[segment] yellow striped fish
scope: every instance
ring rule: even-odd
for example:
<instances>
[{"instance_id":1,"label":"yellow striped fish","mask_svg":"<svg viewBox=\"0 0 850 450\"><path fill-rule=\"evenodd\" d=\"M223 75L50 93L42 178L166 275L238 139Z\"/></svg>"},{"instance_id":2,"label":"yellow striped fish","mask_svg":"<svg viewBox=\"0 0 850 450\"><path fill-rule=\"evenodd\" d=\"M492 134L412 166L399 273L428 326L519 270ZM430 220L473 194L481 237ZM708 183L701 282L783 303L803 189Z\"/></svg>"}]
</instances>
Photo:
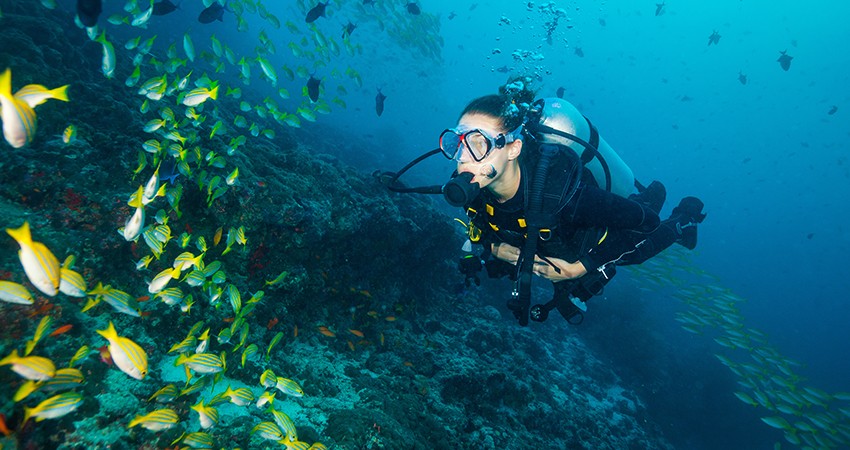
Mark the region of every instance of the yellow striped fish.
<instances>
[{"instance_id":1,"label":"yellow striped fish","mask_svg":"<svg viewBox=\"0 0 850 450\"><path fill-rule=\"evenodd\" d=\"M277 424L273 422L261 422L254 427L251 431L251 434L259 433L261 437L271 440L278 441L282 440L284 438L284 434Z\"/></svg>"},{"instance_id":2,"label":"yellow striped fish","mask_svg":"<svg viewBox=\"0 0 850 450\"><path fill-rule=\"evenodd\" d=\"M53 320L51 316L44 316L39 323L37 327L32 340L27 341L24 356L29 355L35 347L35 346L48 332Z\"/></svg>"},{"instance_id":3,"label":"yellow striped fish","mask_svg":"<svg viewBox=\"0 0 850 450\"><path fill-rule=\"evenodd\" d=\"M63 368L57 370L54 377L46 382L44 386L45 390L53 391L57 391L69 389L73 389L81 385L84 381L84 376L80 370L73 368Z\"/></svg>"},{"instance_id":4,"label":"yellow striped fish","mask_svg":"<svg viewBox=\"0 0 850 450\"><path fill-rule=\"evenodd\" d=\"M135 317L141 317L141 311L137 300L126 292L117 289L109 288L103 296L103 300L112 306L118 312Z\"/></svg>"},{"instance_id":5,"label":"yellow striped fish","mask_svg":"<svg viewBox=\"0 0 850 450\"><path fill-rule=\"evenodd\" d=\"M68 366L72 367L78 362L86 358L89 354L89 347L85 345L82 345L71 359Z\"/></svg>"},{"instance_id":6,"label":"yellow striped fish","mask_svg":"<svg viewBox=\"0 0 850 450\"><path fill-rule=\"evenodd\" d=\"M218 86L213 87L215 88L210 89L199 87L189 91L183 96L182 101L183 105L191 107L194 107L203 103L208 99L217 100L218 90Z\"/></svg>"},{"instance_id":7,"label":"yellow striped fish","mask_svg":"<svg viewBox=\"0 0 850 450\"><path fill-rule=\"evenodd\" d=\"M267 369L260 375L260 383L263 387L268 388L272 388L276 386L277 382L277 378L274 373L271 369Z\"/></svg>"},{"instance_id":8,"label":"yellow striped fish","mask_svg":"<svg viewBox=\"0 0 850 450\"><path fill-rule=\"evenodd\" d=\"M109 345L108 349L116 366L122 371L128 375L136 379L141 380L146 376L148 367L147 356L143 349L137 344L128 338L119 336L112 322L110 322L106 330L95 330L102 336L109 341Z\"/></svg>"},{"instance_id":9,"label":"yellow striped fish","mask_svg":"<svg viewBox=\"0 0 850 450\"><path fill-rule=\"evenodd\" d=\"M136 208L135 212L127 221L122 231L122 233L126 241L135 241L141 233L142 228L144 227L145 217L144 206L142 202L144 189L143 186L139 186L136 193L127 204L130 206Z\"/></svg>"},{"instance_id":10,"label":"yellow striped fish","mask_svg":"<svg viewBox=\"0 0 850 450\"><path fill-rule=\"evenodd\" d=\"M39 242L34 242L31 235L29 223L25 222L19 229L6 228L7 233L17 241L21 248L19 255L20 261L29 280L38 290L49 296L54 296L59 292L60 276L60 270L59 261L46 246ZM7 108L3 107L4 115Z\"/></svg>"},{"instance_id":11,"label":"yellow striped fish","mask_svg":"<svg viewBox=\"0 0 850 450\"><path fill-rule=\"evenodd\" d=\"M195 384L189 385L185 388L180 391L180 396L189 395L198 392L208 386L211 379L208 377L201 377Z\"/></svg>"},{"instance_id":12,"label":"yellow striped fish","mask_svg":"<svg viewBox=\"0 0 850 450\"><path fill-rule=\"evenodd\" d=\"M60 270L60 281L59 290L64 294L72 297L85 298L87 289L86 283L81 274L73 270L62 267Z\"/></svg>"},{"instance_id":13,"label":"yellow striped fish","mask_svg":"<svg viewBox=\"0 0 850 450\"><path fill-rule=\"evenodd\" d=\"M246 406L254 401L254 396L252 392L247 388L243 387L244 388L231 389L228 385L228 388L219 396L229 399L230 402L239 406Z\"/></svg>"},{"instance_id":14,"label":"yellow striped fish","mask_svg":"<svg viewBox=\"0 0 850 450\"><path fill-rule=\"evenodd\" d=\"M153 411L147 414L137 416L129 423L128 428L132 428L138 425L152 431L159 431L168 429L174 426L180 420L176 412L166 408Z\"/></svg>"},{"instance_id":15,"label":"yellow striped fish","mask_svg":"<svg viewBox=\"0 0 850 450\"><path fill-rule=\"evenodd\" d=\"M116 59L114 47L107 39L104 30L94 41L101 43L103 48L102 67L102 71L105 76L110 79L113 77L115 69Z\"/></svg>"},{"instance_id":16,"label":"yellow striped fish","mask_svg":"<svg viewBox=\"0 0 850 450\"><path fill-rule=\"evenodd\" d=\"M34 300L30 292L22 285L17 283L6 281L0 281L0 300L11 303L26 305L33 305Z\"/></svg>"},{"instance_id":17,"label":"yellow striped fish","mask_svg":"<svg viewBox=\"0 0 850 450\"><path fill-rule=\"evenodd\" d=\"M35 84L31 84L23 87L17 91L14 95L15 98L27 104L29 107L34 108L42 104L50 99L54 99L66 102L68 102L67 89L70 85L65 85L51 90L42 85Z\"/></svg>"},{"instance_id":18,"label":"yellow striped fish","mask_svg":"<svg viewBox=\"0 0 850 450\"><path fill-rule=\"evenodd\" d=\"M54 363L50 359L37 356L29 356L21 357L15 348L12 353L0 361L0 366L5 365L12 365L12 370L17 373L22 377L30 380L39 381L47 380L54 377L56 371Z\"/></svg>"},{"instance_id":19,"label":"yellow striped fish","mask_svg":"<svg viewBox=\"0 0 850 450\"><path fill-rule=\"evenodd\" d=\"M195 353L201 353L205 352L208 346L210 335L209 337L209 333L210 329L208 327L201 335L198 339L199 343L195 350Z\"/></svg>"},{"instance_id":20,"label":"yellow striped fish","mask_svg":"<svg viewBox=\"0 0 850 450\"><path fill-rule=\"evenodd\" d=\"M60 418L76 410L82 403L83 398L81 394L72 391L54 396L43 401L34 408L25 408L23 423L25 423L32 417L36 417L37 422L47 419Z\"/></svg>"},{"instance_id":21,"label":"yellow striped fish","mask_svg":"<svg viewBox=\"0 0 850 450\"><path fill-rule=\"evenodd\" d=\"M13 397L13 401L17 403L26 398L31 394L40 388L45 382L38 381L28 380L21 385Z\"/></svg>"},{"instance_id":22,"label":"yellow striped fish","mask_svg":"<svg viewBox=\"0 0 850 450\"><path fill-rule=\"evenodd\" d=\"M31 142L36 131L37 119L34 110L25 102L17 99L12 95L11 88L11 70L7 69L0 76L0 117L2 120L4 139L14 148L20 148Z\"/></svg>"},{"instance_id":23,"label":"yellow striped fish","mask_svg":"<svg viewBox=\"0 0 850 450\"><path fill-rule=\"evenodd\" d=\"M197 343L197 338L191 335L186 337L183 341L172 346L168 352L169 353L178 353L182 354L191 352L196 347Z\"/></svg>"},{"instance_id":24,"label":"yellow striped fish","mask_svg":"<svg viewBox=\"0 0 850 450\"><path fill-rule=\"evenodd\" d=\"M223 358L218 355L211 353L199 353L191 355L182 354L176 361L174 365L179 365L184 364L196 372L205 374L222 372L225 368Z\"/></svg>"},{"instance_id":25,"label":"yellow striped fish","mask_svg":"<svg viewBox=\"0 0 850 450\"><path fill-rule=\"evenodd\" d=\"M174 384L168 384L153 394L147 401L155 400L160 403L168 403L172 401L177 398L179 394L178 390Z\"/></svg>"},{"instance_id":26,"label":"yellow striped fish","mask_svg":"<svg viewBox=\"0 0 850 450\"><path fill-rule=\"evenodd\" d=\"M202 253L196 257L190 252L183 252L176 257L173 263L172 267L177 268L179 267L182 272L194 266L196 269L200 269L204 266L202 260L204 255Z\"/></svg>"},{"instance_id":27,"label":"yellow striped fish","mask_svg":"<svg viewBox=\"0 0 850 450\"><path fill-rule=\"evenodd\" d=\"M277 443L284 445L287 450L308 450L311 445L307 443L302 441L292 441L286 438Z\"/></svg>"},{"instance_id":28,"label":"yellow striped fish","mask_svg":"<svg viewBox=\"0 0 850 450\"><path fill-rule=\"evenodd\" d=\"M203 432L194 432L185 435L182 440L182 444L192 448L213 448L213 439L211 435L207 433Z\"/></svg>"},{"instance_id":29,"label":"yellow striped fish","mask_svg":"<svg viewBox=\"0 0 850 450\"><path fill-rule=\"evenodd\" d=\"M244 369L248 357L258 352L258 346L255 344L250 344L250 345L246 347L243 351L241 359L241 365Z\"/></svg>"},{"instance_id":30,"label":"yellow striped fish","mask_svg":"<svg viewBox=\"0 0 850 450\"><path fill-rule=\"evenodd\" d=\"M325 445L319 442L315 442L317 443L313 443L308 449L309 450L326 450L327 448Z\"/></svg>"},{"instance_id":31,"label":"yellow striped fish","mask_svg":"<svg viewBox=\"0 0 850 450\"><path fill-rule=\"evenodd\" d=\"M298 440L296 427L295 424L290 417L283 412L282 411L278 411L272 407L270 410L272 412L275 422L285 434L287 439L291 441L296 441Z\"/></svg>"},{"instance_id":32,"label":"yellow striped fish","mask_svg":"<svg viewBox=\"0 0 850 450\"><path fill-rule=\"evenodd\" d=\"M181 272L179 268L174 269L166 269L157 274L150 283L148 289L149 293L156 294L162 291L172 279L180 277Z\"/></svg>"},{"instance_id":33,"label":"yellow striped fish","mask_svg":"<svg viewBox=\"0 0 850 450\"><path fill-rule=\"evenodd\" d=\"M286 394L295 397L302 397L304 393L298 383L292 380L284 378L279 377L277 378L276 387L277 389Z\"/></svg>"},{"instance_id":34,"label":"yellow striped fish","mask_svg":"<svg viewBox=\"0 0 850 450\"><path fill-rule=\"evenodd\" d=\"M206 429L218 423L219 417L217 409L209 406L205 406L202 399L199 402L191 407L189 408L195 411L199 414L199 418L200 424L203 429Z\"/></svg>"},{"instance_id":35,"label":"yellow striped fish","mask_svg":"<svg viewBox=\"0 0 850 450\"><path fill-rule=\"evenodd\" d=\"M266 391L261 395L256 404L257 408L261 409L267 404L272 405L276 394L276 392L270 392Z\"/></svg>"}]
</instances>

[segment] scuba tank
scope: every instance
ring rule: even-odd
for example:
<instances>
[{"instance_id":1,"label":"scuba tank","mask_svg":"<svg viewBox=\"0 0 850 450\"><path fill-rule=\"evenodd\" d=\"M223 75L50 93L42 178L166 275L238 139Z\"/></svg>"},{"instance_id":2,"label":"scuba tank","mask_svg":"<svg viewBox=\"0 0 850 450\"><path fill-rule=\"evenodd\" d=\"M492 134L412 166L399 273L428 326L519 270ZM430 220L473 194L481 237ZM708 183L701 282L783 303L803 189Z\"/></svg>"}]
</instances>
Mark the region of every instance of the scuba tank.
<instances>
[{"instance_id":1,"label":"scuba tank","mask_svg":"<svg viewBox=\"0 0 850 450\"><path fill-rule=\"evenodd\" d=\"M624 197L635 193L635 178L631 169L604 139L598 137L598 143L592 145L593 135L599 136L594 127L572 104L559 97L538 99L532 106L532 114L527 123L527 127L540 144L552 144L564 146L574 151L579 157L596 182L597 186Z\"/></svg>"}]
</instances>

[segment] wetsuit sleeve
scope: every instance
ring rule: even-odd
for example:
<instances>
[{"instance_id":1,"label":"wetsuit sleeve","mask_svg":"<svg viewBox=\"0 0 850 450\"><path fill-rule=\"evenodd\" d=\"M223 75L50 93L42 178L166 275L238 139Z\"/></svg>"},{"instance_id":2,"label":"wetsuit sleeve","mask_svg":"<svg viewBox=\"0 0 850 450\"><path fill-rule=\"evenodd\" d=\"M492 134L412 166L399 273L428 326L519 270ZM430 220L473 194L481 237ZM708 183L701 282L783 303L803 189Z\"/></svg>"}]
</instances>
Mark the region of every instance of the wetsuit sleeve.
<instances>
[{"instance_id":1,"label":"wetsuit sleeve","mask_svg":"<svg viewBox=\"0 0 850 450\"><path fill-rule=\"evenodd\" d=\"M578 189L573 200L563 211L561 215L561 222L562 226L577 228L595 227L619 230L631 230L641 233L650 233L660 225L660 219L656 213L639 203L595 187L583 184Z\"/></svg>"},{"instance_id":2,"label":"wetsuit sleeve","mask_svg":"<svg viewBox=\"0 0 850 450\"><path fill-rule=\"evenodd\" d=\"M641 234L625 230L618 230L609 233L606 239L599 245L593 248L586 254L579 259L589 273L596 270L602 266L611 263L618 263L621 259L634 252L643 245L647 238L647 234Z\"/></svg>"}]
</instances>

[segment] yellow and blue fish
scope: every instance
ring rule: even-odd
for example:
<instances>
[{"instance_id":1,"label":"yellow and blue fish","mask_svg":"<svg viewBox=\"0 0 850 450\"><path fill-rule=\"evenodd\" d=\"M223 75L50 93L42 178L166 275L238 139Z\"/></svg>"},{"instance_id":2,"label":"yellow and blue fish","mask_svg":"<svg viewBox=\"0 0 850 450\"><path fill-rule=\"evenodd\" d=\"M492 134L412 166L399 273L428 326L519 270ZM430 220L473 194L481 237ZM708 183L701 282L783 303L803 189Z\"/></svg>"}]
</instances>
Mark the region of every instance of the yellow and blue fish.
<instances>
[{"instance_id":1,"label":"yellow and blue fish","mask_svg":"<svg viewBox=\"0 0 850 450\"><path fill-rule=\"evenodd\" d=\"M31 294L26 287L18 283L6 281L0 281L0 300L11 303L27 305L33 305L34 300Z\"/></svg>"},{"instance_id":2,"label":"yellow and blue fish","mask_svg":"<svg viewBox=\"0 0 850 450\"><path fill-rule=\"evenodd\" d=\"M42 104L48 100L53 99L68 102L67 90L70 85L65 85L51 90L42 85L35 84L31 84L23 87L17 91L14 95L15 98L26 103L29 107L34 108Z\"/></svg>"},{"instance_id":3,"label":"yellow and blue fish","mask_svg":"<svg viewBox=\"0 0 850 450\"><path fill-rule=\"evenodd\" d=\"M95 330L102 336L109 341L109 345L108 349L116 366L122 371L128 375L136 379L141 380L145 377L148 371L148 366L147 355L141 347L130 339L118 335L114 326L111 321L106 330Z\"/></svg>"},{"instance_id":4,"label":"yellow and blue fish","mask_svg":"<svg viewBox=\"0 0 850 450\"><path fill-rule=\"evenodd\" d=\"M13 350L11 354L0 360L0 366L5 365L12 365L12 370L25 379L36 381L45 381L54 377L56 372L54 363L48 358L37 356L27 356L23 357L18 354L17 350Z\"/></svg>"},{"instance_id":5,"label":"yellow and blue fish","mask_svg":"<svg viewBox=\"0 0 850 450\"><path fill-rule=\"evenodd\" d=\"M45 400L33 408L25 408L23 423L26 423L31 417L35 417L37 422L47 419L60 418L74 411L82 404L83 398L81 394L72 391L60 394Z\"/></svg>"},{"instance_id":6,"label":"yellow and blue fish","mask_svg":"<svg viewBox=\"0 0 850 450\"><path fill-rule=\"evenodd\" d=\"M128 425L128 429L139 425L151 431L159 431L171 428L180 421L176 412L167 408L156 410L144 415L137 415Z\"/></svg>"},{"instance_id":7,"label":"yellow and blue fish","mask_svg":"<svg viewBox=\"0 0 850 450\"><path fill-rule=\"evenodd\" d=\"M54 296L59 292L60 280L60 266L58 260L44 244L32 240L29 223L25 222L19 229L6 228L7 233L17 241L21 248L19 255L20 261L29 280L38 290L49 296Z\"/></svg>"},{"instance_id":8,"label":"yellow and blue fish","mask_svg":"<svg viewBox=\"0 0 850 450\"><path fill-rule=\"evenodd\" d=\"M0 118L2 118L3 133L6 140L12 147L17 148L23 147L32 141L36 131L37 121L36 115L33 109L24 101L18 99L13 96L11 90L11 70L8 69L0 75Z\"/></svg>"},{"instance_id":9,"label":"yellow and blue fish","mask_svg":"<svg viewBox=\"0 0 850 450\"><path fill-rule=\"evenodd\" d=\"M218 86L214 86L211 90L203 87L196 88L186 93L182 99L182 104L190 107L194 107L203 103L208 99L216 100L218 93Z\"/></svg>"}]
</instances>

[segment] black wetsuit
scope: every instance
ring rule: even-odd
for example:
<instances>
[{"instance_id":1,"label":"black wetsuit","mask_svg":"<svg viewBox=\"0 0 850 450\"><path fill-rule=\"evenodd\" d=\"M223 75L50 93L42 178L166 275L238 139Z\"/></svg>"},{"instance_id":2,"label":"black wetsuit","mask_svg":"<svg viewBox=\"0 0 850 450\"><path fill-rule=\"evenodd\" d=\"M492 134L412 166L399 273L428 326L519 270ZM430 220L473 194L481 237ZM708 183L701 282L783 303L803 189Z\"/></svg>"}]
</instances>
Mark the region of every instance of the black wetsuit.
<instances>
[{"instance_id":1,"label":"black wetsuit","mask_svg":"<svg viewBox=\"0 0 850 450\"><path fill-rule=\"evenodd\" d=\"M640 264L673 244L680 234L676 228L676 223L669 220L661 222L656 210L660 210L663 198L655 202L638 194L625 198L597 187L591 174L586 170L574 196L559 211L557 224L538 244L537 255L546 258L558 258L571 262L581 261L588 273L576 279L554 283L555 293L551 304L569 321L581 312L568 298L572 296L585 301L598 294L616 272L616 266ZM483 257L488 275L493 278L508 276L515 281L518 267L490 256L490 244L507 243L516 247L523 247L525 228L524 218L530 174L521 163L520 186L515 196L503 203L499 203L491 191L484 189L466 208L471 221L480 232L480 238L475 242L484 245Z\"/></svg>"},{"instance_id":2,"label":"black wetsuit","mask_svg":"<svg viewBox=\"0 0 850 450\"><path fill-rule=\"evenodd\" d=\"M580 261L590 272L619 257L625 252L634 251L637 243L650 238L659 228L660 220L657 214L644 204L606 191L582 181L573 197L560 211L558 223L547 240L540 242L537 253L542 256L559 258L571 262ZM518 191L513 197L501 204L489 190L482 190L478 197L467 208L473 222L482 232L480 243L485 246L485 253L492 243L507 243L521 248L524 231L523 223L525 202L528 191L529 172L523 168Z\"/></svg>"}]
</instances>

